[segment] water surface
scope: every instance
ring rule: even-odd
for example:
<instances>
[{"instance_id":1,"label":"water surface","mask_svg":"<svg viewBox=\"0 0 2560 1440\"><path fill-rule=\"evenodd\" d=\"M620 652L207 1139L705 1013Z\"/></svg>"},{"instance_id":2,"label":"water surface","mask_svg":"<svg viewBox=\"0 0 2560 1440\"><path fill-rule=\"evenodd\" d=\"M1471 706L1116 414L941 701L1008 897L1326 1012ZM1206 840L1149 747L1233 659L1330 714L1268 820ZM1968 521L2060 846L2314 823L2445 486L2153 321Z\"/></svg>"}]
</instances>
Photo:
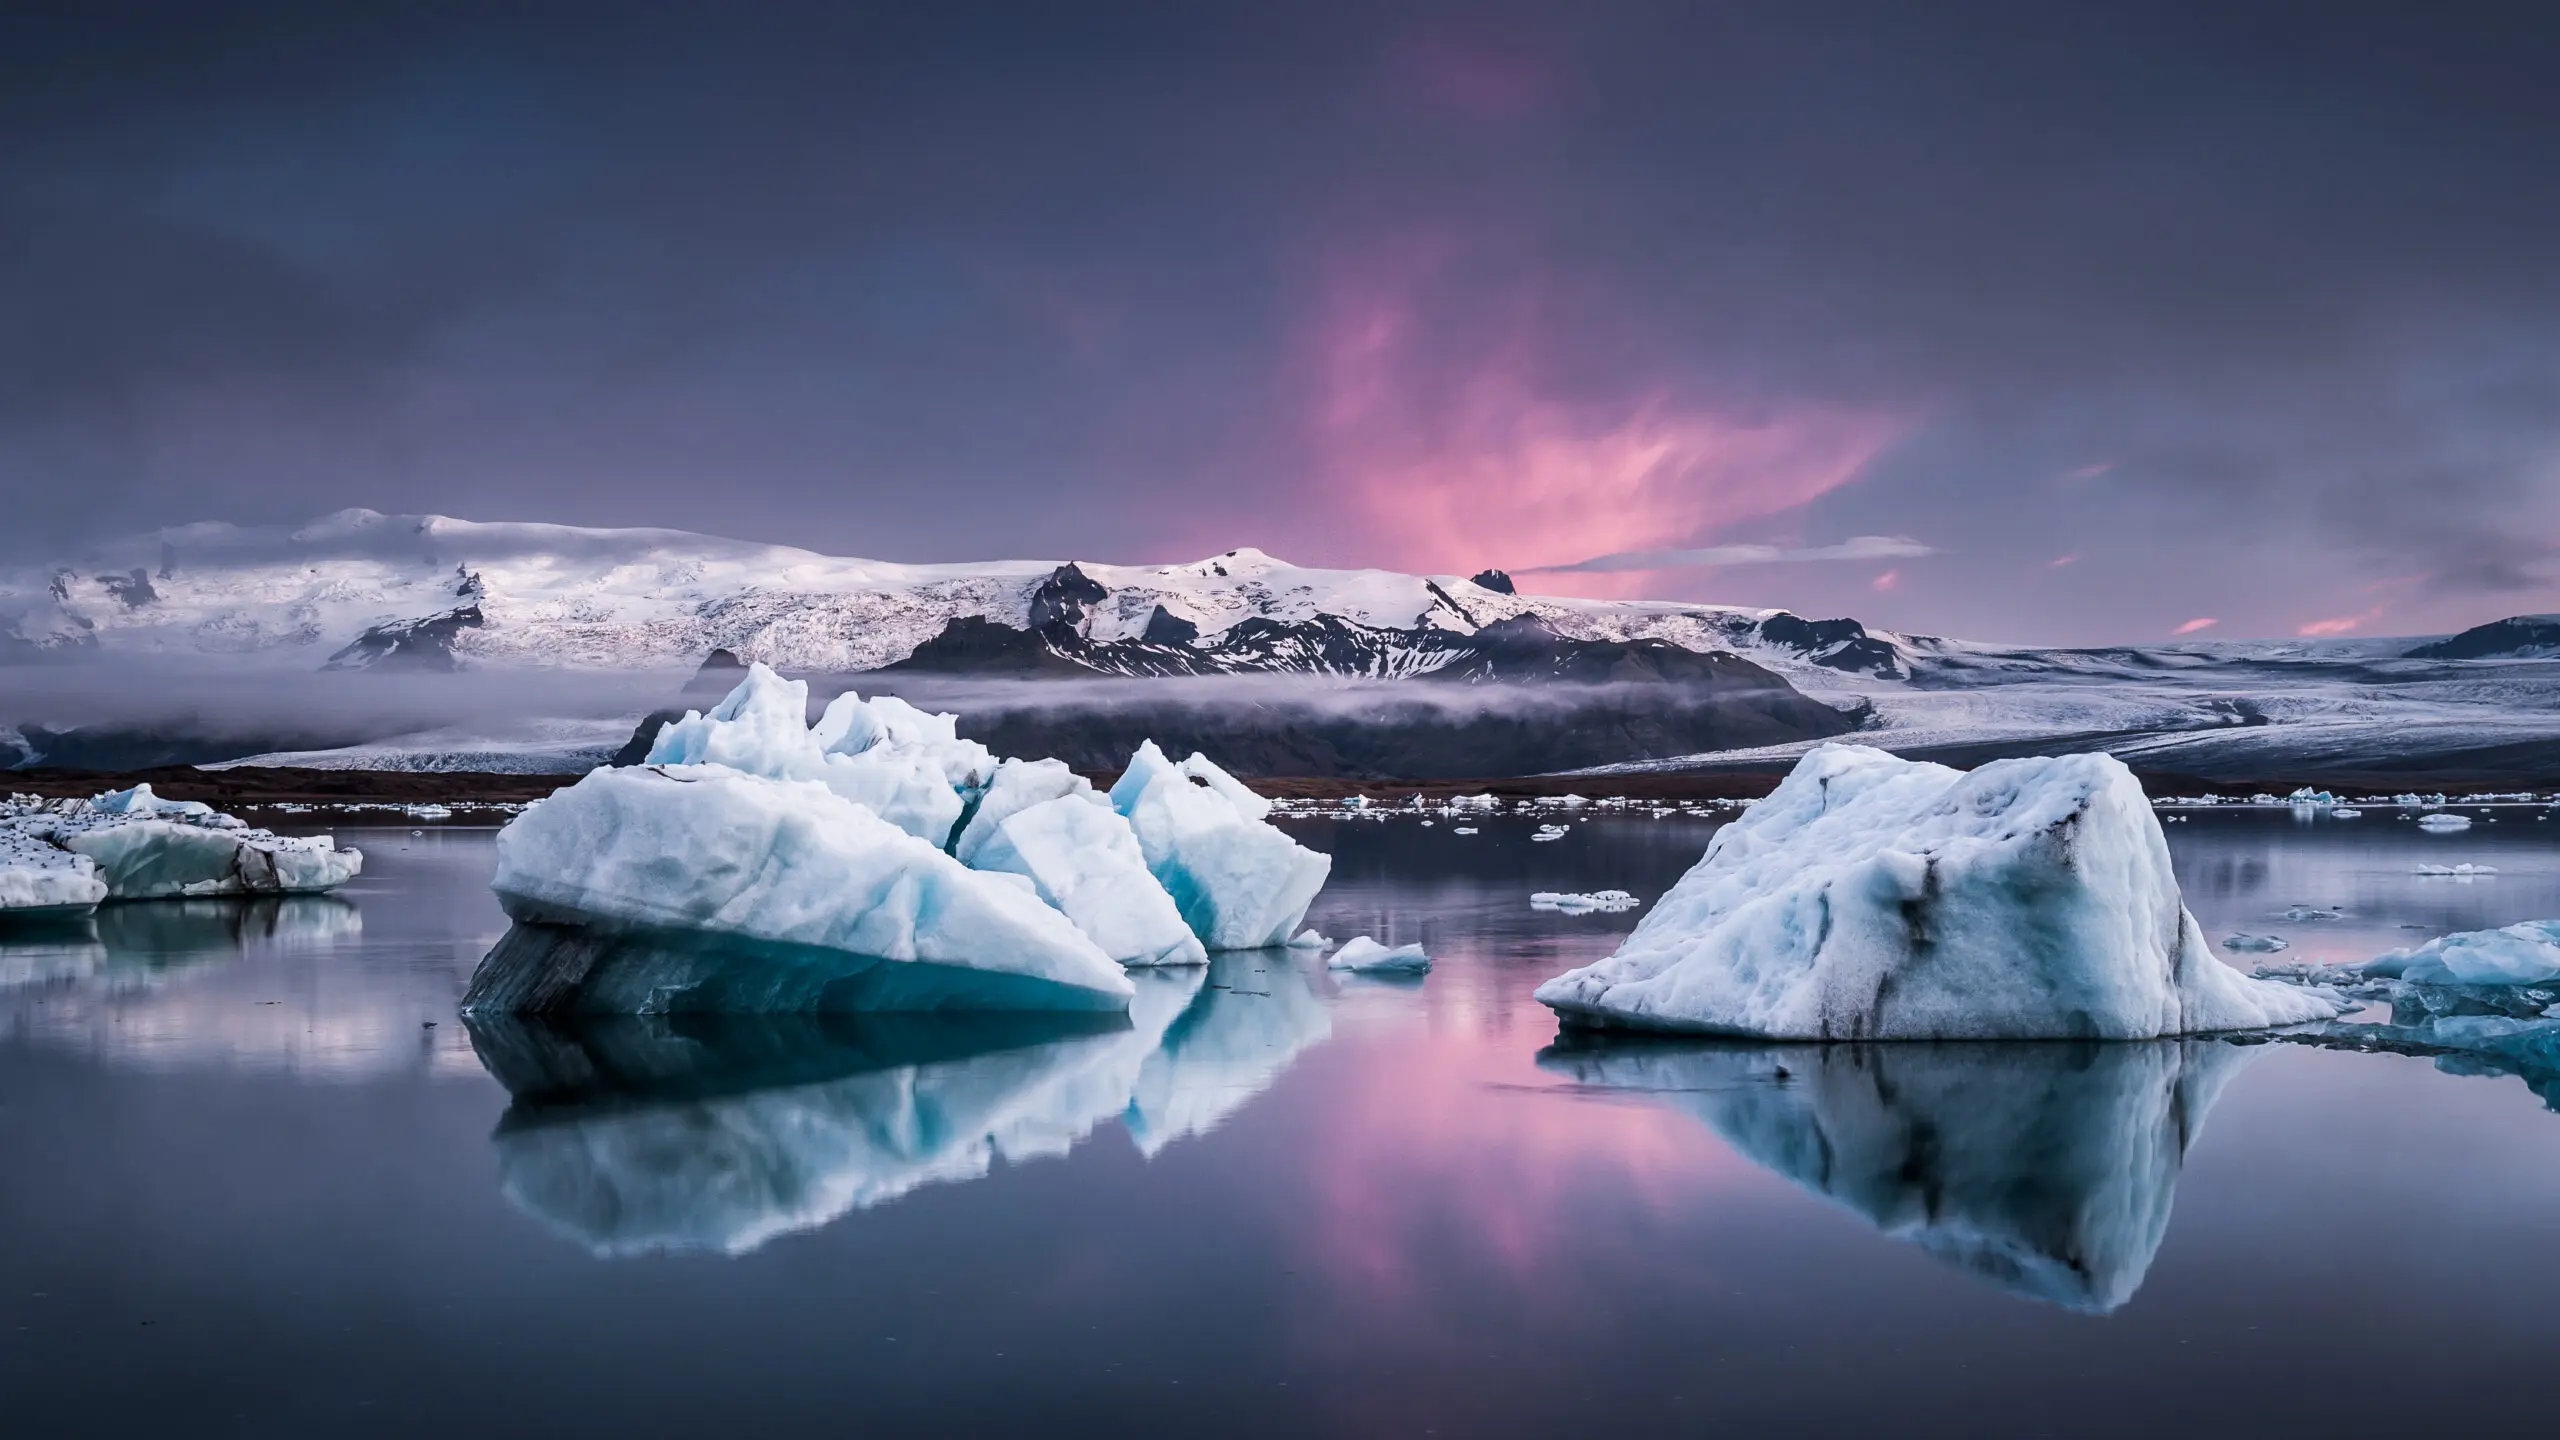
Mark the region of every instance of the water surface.
<instances>
[{"instance_id":1,"label":"water surface","mask_svg":"<svg viewBox=\"0 0 2560 1440\"><path fill-rule=\"evenodd\" d=\"M809 1021L464 1027L453 1000L504 922L487 893L489 832L341 832L369 853L365 878L330 900L112 908L91 928L0 941L0 1385L14 1434L974 1433L1520 1435L1736 1428L1998 1435L2352 1433L2543 1422L2531 1377L2560 1312L2549 1240L2560 1205L2560 1122L2518 1080L2453 1076L2422 1060L2271 1045L1781 1047L1560 1044L1534 984L1608 951L1639 915L1534 913L1530 890L1622 887L1652 900L1697 857L1711 821L1618 818L1533 845L1528 822L1292 822L1338 863L1312 920L1327 933L1426 943L1440 965L1424 984L1342 979L1283 955L1149 977L1127 1026ZM2354 958L2441 931L2560 914L2560 830L2528 809L2437 837L2378 807L2352 823L2212 812L2168 827L2190 901L2210 934L2281 934L2301 957ZM2419 862L2495 864L2491 880L2418 877Z\"/></svg>"}]
</instances>

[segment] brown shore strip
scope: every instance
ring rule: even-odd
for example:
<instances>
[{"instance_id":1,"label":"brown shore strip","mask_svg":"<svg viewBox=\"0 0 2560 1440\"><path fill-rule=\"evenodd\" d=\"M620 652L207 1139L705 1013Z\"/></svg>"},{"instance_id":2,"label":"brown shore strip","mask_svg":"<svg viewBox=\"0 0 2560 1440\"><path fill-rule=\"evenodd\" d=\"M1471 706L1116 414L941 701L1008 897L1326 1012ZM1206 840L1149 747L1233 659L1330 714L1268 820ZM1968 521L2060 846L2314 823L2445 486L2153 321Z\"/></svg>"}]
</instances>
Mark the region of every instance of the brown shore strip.
<instances>
[{"instance_id":1,"label":"brown shore strip","mask_svg":"<svg viewBox=\"0 0 2560 1440\"><path fill-rule=\"evenodd\" d=\"M51 798L85 796L147 782L165 799L205 801L220 808L253 809L283 805L334 806L373 804L510 804L537 799L577 780L577 775L240 767L221 770L168 767L124 773L41 769L8 772L0 781L0 793L31 793ZM1319 777L1250 778L1251 787L1272 798L1404 800L1419 795L1427 804L1460 795L1491 794L1509 801L1572 794L1646 801L1757 799L1783 779L1783 771L1694 771L1600 776L1547 776L1398 781ZM2344 794L2384 794L2412 791L2460 796L2551 789L2550 778L2530 787L2515 783L2448 783L2425 776L2363 775L2219 782L2177 773L2136 772L2148 795L2161 796L2285 794L2303 784ZM1114 775L1089 776L1106 786Z\"/></svg>"}]
</instances>

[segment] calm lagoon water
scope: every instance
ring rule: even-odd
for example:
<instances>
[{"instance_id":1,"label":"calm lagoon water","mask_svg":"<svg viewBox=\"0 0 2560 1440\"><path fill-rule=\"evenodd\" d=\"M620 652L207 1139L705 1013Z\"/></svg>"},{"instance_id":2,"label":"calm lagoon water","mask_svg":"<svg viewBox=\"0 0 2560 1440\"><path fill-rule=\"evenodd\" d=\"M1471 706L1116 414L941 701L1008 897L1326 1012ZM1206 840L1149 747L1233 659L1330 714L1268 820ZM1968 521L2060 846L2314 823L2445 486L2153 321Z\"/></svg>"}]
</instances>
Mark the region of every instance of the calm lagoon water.
<instances>
[{"instance_id":1,"label":"calm lagoon water","mask_svg":"<svg viewBox=\"0 0 2560 1440\"><path fill-rule=\"evenodd\" d=\"M324 901L120 907L78 932L0 938L0 1399L11 1435L791 1434L1543 1435L1569 1433L2366 1434L2546 1424L2539 1371L2560 1314L2560 1121L2517 1079L2452 1075L2423 1060L2272 1044L1849 1048L1559 1045L1534 984L1608 950L1638 916L1533 913L1530 890L1622 887L1652 900L1697 858L1712 822L1618 818L1534 845L1529 822L1292 822L1338 863L1313 919L1325 933L1427 943L1440 965L1424 984L1344 980L1282 955L1151 978L1130 1029L852 1024L469 1030L453 1012L468 969L504 927L488 891L489 831L340 832L369 855L362 883ZM2376 807L2358 822L2207 812L2167 830L2207 933L2283 934L2294 958L2356 958L2436 932L2560 914L2560 824L2517 809L2447 838ZM2417 877L2417 862L2496 864L2493 880ZM2340 919L2288 921L2292 905L2342 909Z\"/></svg>"}]
</instances>

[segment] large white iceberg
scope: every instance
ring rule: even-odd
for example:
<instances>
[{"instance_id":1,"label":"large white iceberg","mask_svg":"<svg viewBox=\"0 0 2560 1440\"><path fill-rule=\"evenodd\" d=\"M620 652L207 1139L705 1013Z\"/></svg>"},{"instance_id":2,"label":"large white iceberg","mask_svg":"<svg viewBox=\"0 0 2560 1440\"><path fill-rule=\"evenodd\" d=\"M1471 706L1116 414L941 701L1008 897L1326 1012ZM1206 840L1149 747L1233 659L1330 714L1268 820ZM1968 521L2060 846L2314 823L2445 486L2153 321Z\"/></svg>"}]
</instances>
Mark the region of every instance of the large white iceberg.
<instances>
[{"instance_id":1,"label":"large white iceberg","mask_svg":"<svg viewBox=\"0 0 2560 1440\"><path fill-rule=\"evenodd\" d=\"M1132 825L1149 869L1171 896L1191 929L1211 951L1286 945L1329 874L1331 857L1303 848L1265 821L1271 804L1197 753L1176 765L1151 741L1143 743L1110 793L1112 806Z\"/></svg>"},{"instance_id":2,"label":"large white iceberg","mask_svg":"<svg viewBox=\"0 0 2560 1440\"><path fill-rule=\"evenodd\" d=\"M1165 890L1149 871L1129 822L1091 793L1046 800L1008 815L975 850L970 863L985 871L1017 874L1032 880L1041 899L1058 909L1110 957L1126 965L1199 964L1208 956Z\"/></svg>"},{"instance_id":3,"label":"large white iceberg","mask_svg":"<svg viewBox=\"0 0 2560 1440\"><path fill-rule=\"evenodd\" d=\"M2158 823L2138 784L2120 761L2102 754L2003 760L1966 772L1836 743L1813 749L1774 792L1717 833L1700 862L1644 918L1615 956L1547 981L1535 997L1579 1025L1790 1039L2136 1039L2331 1019L2339 1004L2308 989L2248 978L2217 960L2183 902Z\"/></svg>"},{"instance_id":4,"label":"large white iceberg","mask_svg":"<svg viewBox=\"0 0 2560 1440\"><path fill-rule=\"evenodd\" d=\"M500 833L494 888L509 915L520 922L577 926L606 934L708 937L753 953L754 959L677 946L655 961L598 967L585 957L536 963L501 946L483 966L466 1003L490 1010L578 1010L621 1013L690 1009L1125 1009L1133 989L1123 970L1025 881L974 870L814 780L769 780L715 763L600 770L531 807Z\"/></svg>"},{"instance_id":5,"label":"large white iceberg","mask_svg":"<svg viewBox=\"0 0 2560 1440\"><path fill-rule=\"evenodd\" d=\"M142 785L90 798L47 801L20 795L0 808L0 897L26 895L26 901L0 901L16 908L79 906L113 900L318 893L339 886L361 872L361 852L337 847L330 836L284 836L252 827L201 802L167 801ZM103 892L79 899L97 885Z\"/></svg>"},{"instance_id":6,"label":"large white iceberg","mask_svg":"<svg viewBox=\"0 0 2560 1440\"><path fill-rule=\"evenodd\" d=\"M2362 966L2367 975L2400 979L2422 984L2529 985L2560 980L2560 920L2526 921L2497 929L2463 932L2441 936L2420 946L2389 952Z\"/></svg>"}]
</instances>

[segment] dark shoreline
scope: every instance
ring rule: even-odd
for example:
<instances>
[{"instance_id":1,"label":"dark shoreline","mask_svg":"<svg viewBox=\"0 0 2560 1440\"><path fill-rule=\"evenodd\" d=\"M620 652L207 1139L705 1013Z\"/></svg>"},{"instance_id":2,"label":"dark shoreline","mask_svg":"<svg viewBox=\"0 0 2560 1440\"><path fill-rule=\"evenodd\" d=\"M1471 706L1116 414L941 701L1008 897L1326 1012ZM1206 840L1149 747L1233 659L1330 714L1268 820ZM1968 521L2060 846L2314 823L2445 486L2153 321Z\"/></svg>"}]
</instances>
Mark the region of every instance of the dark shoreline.
<instances>
[{"instance_id":1,"label":"dark shoreline","mask_svg":"<svg viewBox=\"0 0 2560 1440\"><path fill-rule=\"evenodd\" d=\"M515 807L575 782L577 774L550 775L239 767L223 770L165 767L121 772L38 769L7 772L0 793L30 793L49 798L84 797L145 782L166 799L203 801L227 809L427 805ZM1460 780L1384 781L1320 777L1266 777L1246 782L1263 795L1294 800L1351 798L1444 800L1459 795L1491 794L1508 800L1573 795L1646 801L1745 800L1764 796L1784 777L1783 769L1477 778ZM2260 793L2286 794L2301 786L2360 796L2411 791L2456 797L2554 790L2560 777L2544 777L2537 783L2448 783L2423 774L2274 777L2245 781L2211 780L2176 772L2135 772L2151 797L2213 795L2238 800ZM1106 785L1114 776L1098 774L1089 777Z\"/></svg>"}]
</instances>

